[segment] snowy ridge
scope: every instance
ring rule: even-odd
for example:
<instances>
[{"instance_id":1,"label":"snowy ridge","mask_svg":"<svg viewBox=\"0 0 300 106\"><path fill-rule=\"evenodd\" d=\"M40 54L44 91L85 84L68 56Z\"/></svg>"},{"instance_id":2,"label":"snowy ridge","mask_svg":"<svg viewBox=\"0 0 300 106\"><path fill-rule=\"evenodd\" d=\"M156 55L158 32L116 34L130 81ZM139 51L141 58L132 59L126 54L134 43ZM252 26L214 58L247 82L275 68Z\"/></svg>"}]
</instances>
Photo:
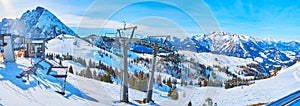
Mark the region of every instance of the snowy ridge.
<instances>
[{"instance_id":1,"label":"snowy ridge","mask_svg":"<svg viewBox=\"0 0 300 106\"><path fill-rule=\"evenodd\" d=\"M167 42L174 46L178 50L183 50L195 52L206 52L215 54L219 54L241 58L251 58L256 60L269 71L277 67L273 66L289 66L294 63L296 59L300 57L300 43L295 41L286 42L270 40L263 40L246 35L240 34L235 34L224 32L212 32L212 33L197 35L191 37L181 38L173 37ZM132 49L142 49L145 51L150 51L138 45L134 45ZM137 52L142 52L141 50Z\"/></svg>"},{"instance_id":2,"label":"snowy ridge","mask_svg":"<svg viewBox=\"0 0 300 106\"><path fill-rule=\"evenodd\" d=\"M191 37L183 38L179 38L173 37L171 41L170 41L176 48L180 50L184 50L196 52L207 52L216 54L220 54L242 58L246 58L259 59L259 63L269 70L275 69L274 65L281 66L285 65L289 66L292 63L298 58L300 57L300 43L295 41L291 41L287 42L271 40L264 40L241 34L236 34L224 32L212 32L212 33L197 35Z\"/></svg>"}]
</instances>

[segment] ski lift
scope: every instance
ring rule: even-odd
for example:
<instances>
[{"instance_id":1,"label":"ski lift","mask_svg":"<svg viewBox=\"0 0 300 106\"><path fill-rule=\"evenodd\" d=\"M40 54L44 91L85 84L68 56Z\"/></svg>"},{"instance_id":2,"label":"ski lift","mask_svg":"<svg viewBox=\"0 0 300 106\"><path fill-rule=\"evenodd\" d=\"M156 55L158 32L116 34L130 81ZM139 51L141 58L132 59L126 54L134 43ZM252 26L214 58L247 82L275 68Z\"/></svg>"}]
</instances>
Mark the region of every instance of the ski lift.
<instances>
[{"instance_id":1,"label":"ski lift","mask_svg":"<svg viewBox=\"0 0 300 106\"><path fill-rule=\"evenodd\" d=\"M8 44L4 42L4 36L6 35L1 34L0 37L0 46L6 46Z\"/></svg>"},{"instance_id":2,"label":"ski lift","mask_svg":"<svg viewBox=\"0 0 300 106\"><path fill-rule=\"evenodd\" d=\"M103 41L108 42L112 42L116 41L112 38L108 37L104 36L106 37L103 37Z\"/></svg>"},{"instance_id":3,"label":"ski lift","mask_svg":"<svg viewBox=\"0 0 300 106\"><path fill-rule=\"evenodd\" d=\"M78 43L79 42L75 41L74 40L73 45L77 45Z\"/></svg>"},{"instance_id":4,"label":"ski lift","mask_svg":"<svg viewBox=\"0 0 300 106\"><path fill-rule=\"evenodd\" d=\"M66 95L65 94L66 80L68 72L68 68L70 67L66 67L59 64L53 60L47 60L45 61L51 65L51 68L48 70L47 75L50 75L56 78L60 78L63 79L63 83L61 89L61 91L55 91L58 93L62 95Z\"/></svg>"},{"instance_id":5,"label":"ski lift","mask_svg":"<svg viewBox=\"0 0 300 106\"><path fill-rule=\"evenodd\" d=\"M45 40L43 39L25 39L26 48L25 53L25 57L35 57L44 58L46 46L45 48Z\"/></svg>"},{"instance_id":6,"label":"ski lift","mask_svg":"<svg viewBox=\"0 0 300 106\"><path fill-rule=\"evenodd\" d=\"M23 77L27 78L27 82L29 80L29 76L30 74L35 75L36 75L36 71L39 66L39 63L43 61L44 60L40 60L40 61L36 63L32 66L22 70L24 71L15 77L18 78L23 78ZM24 82L26 82L26 79L21 80Z\"/></svg>"}]
</instances>

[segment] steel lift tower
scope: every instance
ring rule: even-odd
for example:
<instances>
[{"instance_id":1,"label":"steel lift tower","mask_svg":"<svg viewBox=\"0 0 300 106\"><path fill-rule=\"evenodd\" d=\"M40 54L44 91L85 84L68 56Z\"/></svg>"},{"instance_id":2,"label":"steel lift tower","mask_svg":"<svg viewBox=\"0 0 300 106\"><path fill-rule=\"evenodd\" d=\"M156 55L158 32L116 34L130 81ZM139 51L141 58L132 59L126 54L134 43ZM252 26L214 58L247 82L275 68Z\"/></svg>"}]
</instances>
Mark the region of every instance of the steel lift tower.
<instances>
[{"instance_id":1,"label":"steel lift tower","mask_svg":"<svg viewBox=\"0 0 300 106\"><path fill-rule=\"evenodd\" d=\"M153 101L152 99L153 89L154 75L156 60L156 58L158 54L161 49L167 52L171 52L173 51L172 49L173 47L167 45L166 42L169 37L170 39L170 35L164 35L160 36L148 36L148 40L144 41L146 40L142 40L137 44L152 48L153 50L153 55L151 67L150 72L150 76L148 84L147 92L147 96L144 100L145 103L150 103L148 102ZM159 41L157 42L151 41L151 38L164 38L163 42L159 42Z\"/></svg>"},{"instance_id":2,"label":"steel lift tower","mask_svg":"<svg viewBox=\"0 0 300 106\"><path fill-rule=\"evenodd\" d=\"M133 38L134 32L137 28L137 26L131 27L125 27L126 25L125 23L124 28L118 29L117 28L117 32L119 36L119 40L121 40L123 49L123 62L124 60L123 67L124 67L123 74L123 81L121 91L122 92L121 97L121 102L129 103L128 98L128 89L129 83L128 66L128 44L131 43L131 39ZM121 31L123 30L132 30L131 35L130 33L130 38L129 38L122 36Z\"/></svg>"}]
</instances>

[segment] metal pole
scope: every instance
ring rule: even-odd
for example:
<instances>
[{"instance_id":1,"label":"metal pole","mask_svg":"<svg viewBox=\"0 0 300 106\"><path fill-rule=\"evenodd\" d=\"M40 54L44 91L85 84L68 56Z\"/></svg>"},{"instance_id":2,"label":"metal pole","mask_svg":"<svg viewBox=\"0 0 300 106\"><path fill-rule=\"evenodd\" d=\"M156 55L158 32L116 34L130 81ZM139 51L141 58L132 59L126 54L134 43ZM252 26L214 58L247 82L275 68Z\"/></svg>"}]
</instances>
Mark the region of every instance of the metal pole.
<instances>
[{"instance_id":1,"label":"metal pole","mask_svg":"<svg viewBox=\"0 0 300 106\"><path fill-rule=\"evenodd\" d=\"M153 89L154 75L155 66L157 53L158 51L158 49L157 44L154 48L152 62L151 67L151 71L150 69L151 73L150 78L149 79L147 93L147 97L145 102L148 103L151 101L154 101L152 99Z\"/></svg>"},{"instance_id":2,"label":"metal pole","mask_svg":"<svg viewBox=\"0 0 300 106\"><path fill-rule=\"evenodd\" d=\"M128 49L127 45L128 45L126 41L126 38L121 39L124 41L122 41L123 45L122 43L123 47L123 57L124 63L123 67L124 65L123 77L123 81L121 90L122 90L121 98L121 102L129 103L127 102L129 102L128 99L128 88L129 82L128 78L129 80L128 67L128 61L127 57L128 55L127 51L128 53L127 49ZM133 37L134 30L138 27L137 26L125 28L126 27L126 23L124 21L124 28L122 29L117 29L118 35L119 33L119 37L120 39L122 38L121 31L121 30L125 30L132 29L132 32L128 43L130 43L130 41Z\"/></svg>"},{"instance_id":3,"label":"metal pole","mask_svg":"<svg viewBox=\"0 0 300 106\"><path fill-rule=\"evenodd\" d=\"M123 39L123 55L124 63L123 67L124 65L123 78L123 82L122 86L123 84L122 91L122 98L121 102L129 103L128 102L128 67L127 52L127 45L125 40L127 39Z\"/></svg>"},{"instance_id":4,"label":"metal pole","mask_svg":"<svg viewBox=\"0 0 300 106\"><path fill-rule=\"evenodd\" d=\"M64 95L65 94L66 82L68 70L66 70L66 77L65 75L64 80L62 88L62 95Z\"/></svg>"}]
</instances>

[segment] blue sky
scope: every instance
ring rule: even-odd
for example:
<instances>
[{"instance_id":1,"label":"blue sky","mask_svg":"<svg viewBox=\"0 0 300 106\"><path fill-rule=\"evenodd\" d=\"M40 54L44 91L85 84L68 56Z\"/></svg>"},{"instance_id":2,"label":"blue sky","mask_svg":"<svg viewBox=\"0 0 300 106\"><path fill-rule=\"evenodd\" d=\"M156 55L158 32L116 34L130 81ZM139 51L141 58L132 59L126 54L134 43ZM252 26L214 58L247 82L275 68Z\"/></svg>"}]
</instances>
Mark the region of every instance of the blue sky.
<instances>
[{"instance_id":1,"label":"blue sky","mask_svg":"<svg viewBox=\"0 0 300 106\"><path fill-rule=\"evenodd\" d=\"M79 35L98 34L102 34L106 32L115 32L115 29L123 27L123 21L127 22L127 26L138 26L137 33L145 35L163 35L165 34L177 36L186 36L196 34L208 33L212 31L222 31L250 35L259 38L271 37L278 40L299 40L300 36L300 25L300 1L292 0L239 0L190 0L189 2L183 1L165 0L157 2L158 1L130 0L79 0L33 0L30 2L23 0L0 0L0 7L2 7L0 14L0 18L18 18L27 10L31 10L39 6L44 7L53 13L66 24L76 31Z\"/></svg>"},{"instance_id":2,"label":"blue sky","mask_svg":"<svg viewBox=\"0 0 300 106\"><path fill-rule=\"evenodd\" d=\"M219 0L204 0L208 5L218 20L219 24L223 31L239 33L247 34L261 38L270 37L275 39L290 40L299 40L300 36L300 30L299 32L300 26L300 1L296 0L229 0L225 1Z\"/></svg>"}]
</instances>

